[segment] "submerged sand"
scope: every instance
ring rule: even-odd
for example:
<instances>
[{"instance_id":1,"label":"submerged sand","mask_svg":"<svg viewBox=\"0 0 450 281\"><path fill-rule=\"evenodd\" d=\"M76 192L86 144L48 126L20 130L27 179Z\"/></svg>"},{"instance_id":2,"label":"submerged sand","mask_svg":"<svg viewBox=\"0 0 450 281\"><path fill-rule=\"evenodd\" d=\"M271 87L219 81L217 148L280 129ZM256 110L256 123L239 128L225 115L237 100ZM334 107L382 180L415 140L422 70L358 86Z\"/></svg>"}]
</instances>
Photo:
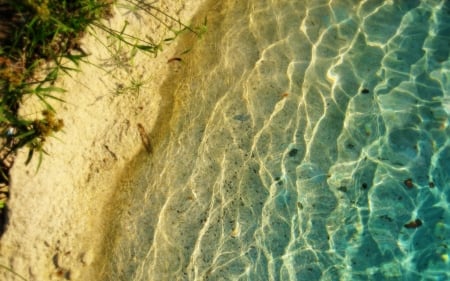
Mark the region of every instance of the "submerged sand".
<instances>
[{"instance_id":1,"label":"submerged sand","mask_svg":"<svg viewBox=\"0 0 450 281\"><path fill-rule=\"evenodd\" d=\"M47 141L45 148L47 153L37 173L38 156L28 165L23 164L27 157L27 150L20 151L11 172L11 193L9 203L9 223L0 243L0 280L101 280L99 262L109 220L106 210L112 207L108 202L113 202L119 176L125 174L131 162L140 157L146 157L149 149L145 147L147 135L152 140L152 131L157 121L164 98L160 96L158 90L167 74L176 70L180 61L170 58L183 56L175 51L175 42L165 46L156 58L142 52L136 52L97 29L87 34L82 43L82 48L89 54L88 63L81 64L79 72L63 75L55 86L68 90L61 97L65 102L52 104L60 118L64 120L64 131ZM127 32L138 37L158 41L173 35L151 15L134 11L121 5L114 6L115 16L104 23L118 30L128 21ZM164 0L152 4L169 14L188 23L203 1L185 0ZM22 114L37 114L43 109L36 101L28 100ZM18 274L14 274L3 267L9 268Z\"/></svg>"}]
</instances>

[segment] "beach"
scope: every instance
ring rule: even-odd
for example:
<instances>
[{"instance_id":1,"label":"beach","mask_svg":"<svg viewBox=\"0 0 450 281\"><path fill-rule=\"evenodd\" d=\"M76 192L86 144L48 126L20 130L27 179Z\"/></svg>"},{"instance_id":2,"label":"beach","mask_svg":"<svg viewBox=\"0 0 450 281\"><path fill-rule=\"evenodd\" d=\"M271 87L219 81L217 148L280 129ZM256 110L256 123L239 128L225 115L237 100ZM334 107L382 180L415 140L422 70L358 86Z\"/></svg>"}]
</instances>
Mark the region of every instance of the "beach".
<instances>
[{"instance_id":1,"label":"beach","mask_svg":"<svg viewBox=\"0 0 450 281\"><path fill-rule=\"evenodd\" d=\"M449 114L449 57L450 5L448 1L349 1L223 0L200 3L178 2L157 6L205 31L200 36L188 31L163 50L156 59L140 52L124 52L121 45L98 32L84 38L83 46L93 61L80 67L81 71L59 81L57 86L67 89L63 103L55 103L56 111L65 123L64 132L48 140L42 164L37 172L38 157L25 167L26 150L19 154L12 172L10 223L0 243L0 263L26 278L1 270L0 280L116 280L137 281L160 280L321 280L448 280L450 270L449 253L450 221L449 203L450 123ZM117 31L128 21L127 30L143 38L150 36L171 37L134 10L119 7L110 23ZM26 101L21 113L27 116L41 112L34 100Z\"/></svg>"},{"instance_id":2,"label":"beach","mask_svg":"<svg viewBox=\"0 0 450 281\"><path fill-rule=\"evenodd\" d=\"M108 229L105 209L109 209L117 190L116 179L128 171L130 163L141 157L149 157L148 146L152 140L151 133L158 117L163 98L158 90L167 74L176 70L180 61L170 59L184 55L176 53L176 42L164 43L157 57L136 50L108 36L101 30L93 28L82 38L81 47L88 55L88 62L80 64L78 72L62 75L54 86L67 90L57 96L65 102L53 101L52 105L60 118L64 121L63 131L48 139L44 148L46 152L38 169L39 156L35 154L30 164L25 165L28 150L19 151L11 172L10 198L8 202L9 212L9 223L0 243L0 264L10 269L19 275L0 268L0 280L23 280L20 276L28 280L102 280L96 263L103 249L104 231ZM113 17L104 21L109 26L120 31L128 23L125 30L128 34L157 42L174 36L164 25L149 14L133 10L125 1L118 1L113 10ZM203 1L154 1L154 6L184 23L188 24ZM34 100L25 100L20 114L31 116L42 112L42 105ZM154 13L175 29L180 29L176 22L169 20L160 13Z\"/></svg>"}]
</instances>

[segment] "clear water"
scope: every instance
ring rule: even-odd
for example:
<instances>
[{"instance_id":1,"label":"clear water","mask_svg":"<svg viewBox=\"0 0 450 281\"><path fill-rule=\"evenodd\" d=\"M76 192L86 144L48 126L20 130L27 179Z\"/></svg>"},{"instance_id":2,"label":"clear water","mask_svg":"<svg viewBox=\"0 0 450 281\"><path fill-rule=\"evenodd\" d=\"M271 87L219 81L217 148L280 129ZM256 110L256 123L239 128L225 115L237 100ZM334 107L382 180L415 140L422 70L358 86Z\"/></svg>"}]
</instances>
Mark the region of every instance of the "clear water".
<instances>
[{"instance_id":1,"label":"clear water","mask_svg":"<svg viewBox=\"0 0 450 281\"><path fill-rule=\"evenodd\" d=\"M426 0L420 1L284 0L211 1L198 16L199 21L207 15L209 31L201 40L186 38L179 48L193 47L183 63L176 66L160 91L166 102L152 138L156 145L152 157L140 157L124 178L112 207L111 222L106 236L102 276L109 280L450 280L450 138L450 1ZM406 228L405 224L418 219L423 223L418 228Z\"/></svg>"}]
</instances>

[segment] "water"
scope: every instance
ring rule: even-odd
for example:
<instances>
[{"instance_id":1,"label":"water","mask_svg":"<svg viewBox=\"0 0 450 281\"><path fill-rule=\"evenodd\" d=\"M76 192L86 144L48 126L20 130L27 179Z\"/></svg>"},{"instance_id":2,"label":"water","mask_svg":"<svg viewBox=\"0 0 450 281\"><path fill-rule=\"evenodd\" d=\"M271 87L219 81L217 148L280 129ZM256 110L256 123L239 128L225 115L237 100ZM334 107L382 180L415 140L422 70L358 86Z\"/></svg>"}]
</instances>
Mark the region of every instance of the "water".
<instances>
[{"instance_id":1,"label":"water","mask_svg":"<svg viewBox=\"0 0 450 281\"><path fill-rule=\"evenodd\" d=\"M135 170L125 175L112 206L110 227L105 238L104 280L449 280L450 201L450 58L450 2L445 0L365 1L338 0L332 1L228 0L209 2L198 16L199 21L207 16L209 31L201 40L185 38L179 49L194 46L183 63L174 67L172 76L167 78L161 93L166 102L158 122L158 128L152 135L155 145L153 156L138 158ZM418 220L423 223L420 227L408 228L404 225Z\"/></svg>"}]
</instances>

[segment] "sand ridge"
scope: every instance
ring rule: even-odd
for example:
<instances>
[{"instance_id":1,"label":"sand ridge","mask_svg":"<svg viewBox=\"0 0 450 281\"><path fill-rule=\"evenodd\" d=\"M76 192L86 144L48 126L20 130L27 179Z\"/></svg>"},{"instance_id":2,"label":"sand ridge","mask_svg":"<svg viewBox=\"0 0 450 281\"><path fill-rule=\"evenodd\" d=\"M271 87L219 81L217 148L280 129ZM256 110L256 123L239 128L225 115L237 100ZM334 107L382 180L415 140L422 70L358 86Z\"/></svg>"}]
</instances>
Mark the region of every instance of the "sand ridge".
<instances>
[{"instance_id":1,"label":"sand ridge","mask_svg":"<svg viewBox=\"0 0 450 281\"><path fill-rule=\"evenodd\" d=\"M45 148L49 155L45 155L40 170L36 174L37 156L28 166L24 165L28 151L20 151L11 172L11 197L9 201L9 224L0 242L0 264L8 267L28 280L102 280L95 266L104 235L97 235L106 229L102 217L103 212L114 193L113 187L117 177L137 155L147 154L142 131L150 134L158 116L161 99L158 90L166 73L176 70L178 61L167 62L175 55L175 43L165 46L156 59L141 52L134 53L130 48L108 38L104 32L96 30L83 39L82 49L90 54L88 61L80 66L80 72L65 75L54 85L68 90L63 95L64 103L56 102L52 105L65 124L63 131L47 141ZM106 23L119 31L127 20L127 32L138 37L150 36L156 42L171 35L163 25L147 14L135 12L122 6L121 0L114 8L115 16ZM151 3L165 12L188 23L203 1L183 0L168 0ZM34 100L27 100L21 114L38 114L42 109ZM0 280L22 280L24 279L0 268Z\"/></svg>"}]
</instances>

